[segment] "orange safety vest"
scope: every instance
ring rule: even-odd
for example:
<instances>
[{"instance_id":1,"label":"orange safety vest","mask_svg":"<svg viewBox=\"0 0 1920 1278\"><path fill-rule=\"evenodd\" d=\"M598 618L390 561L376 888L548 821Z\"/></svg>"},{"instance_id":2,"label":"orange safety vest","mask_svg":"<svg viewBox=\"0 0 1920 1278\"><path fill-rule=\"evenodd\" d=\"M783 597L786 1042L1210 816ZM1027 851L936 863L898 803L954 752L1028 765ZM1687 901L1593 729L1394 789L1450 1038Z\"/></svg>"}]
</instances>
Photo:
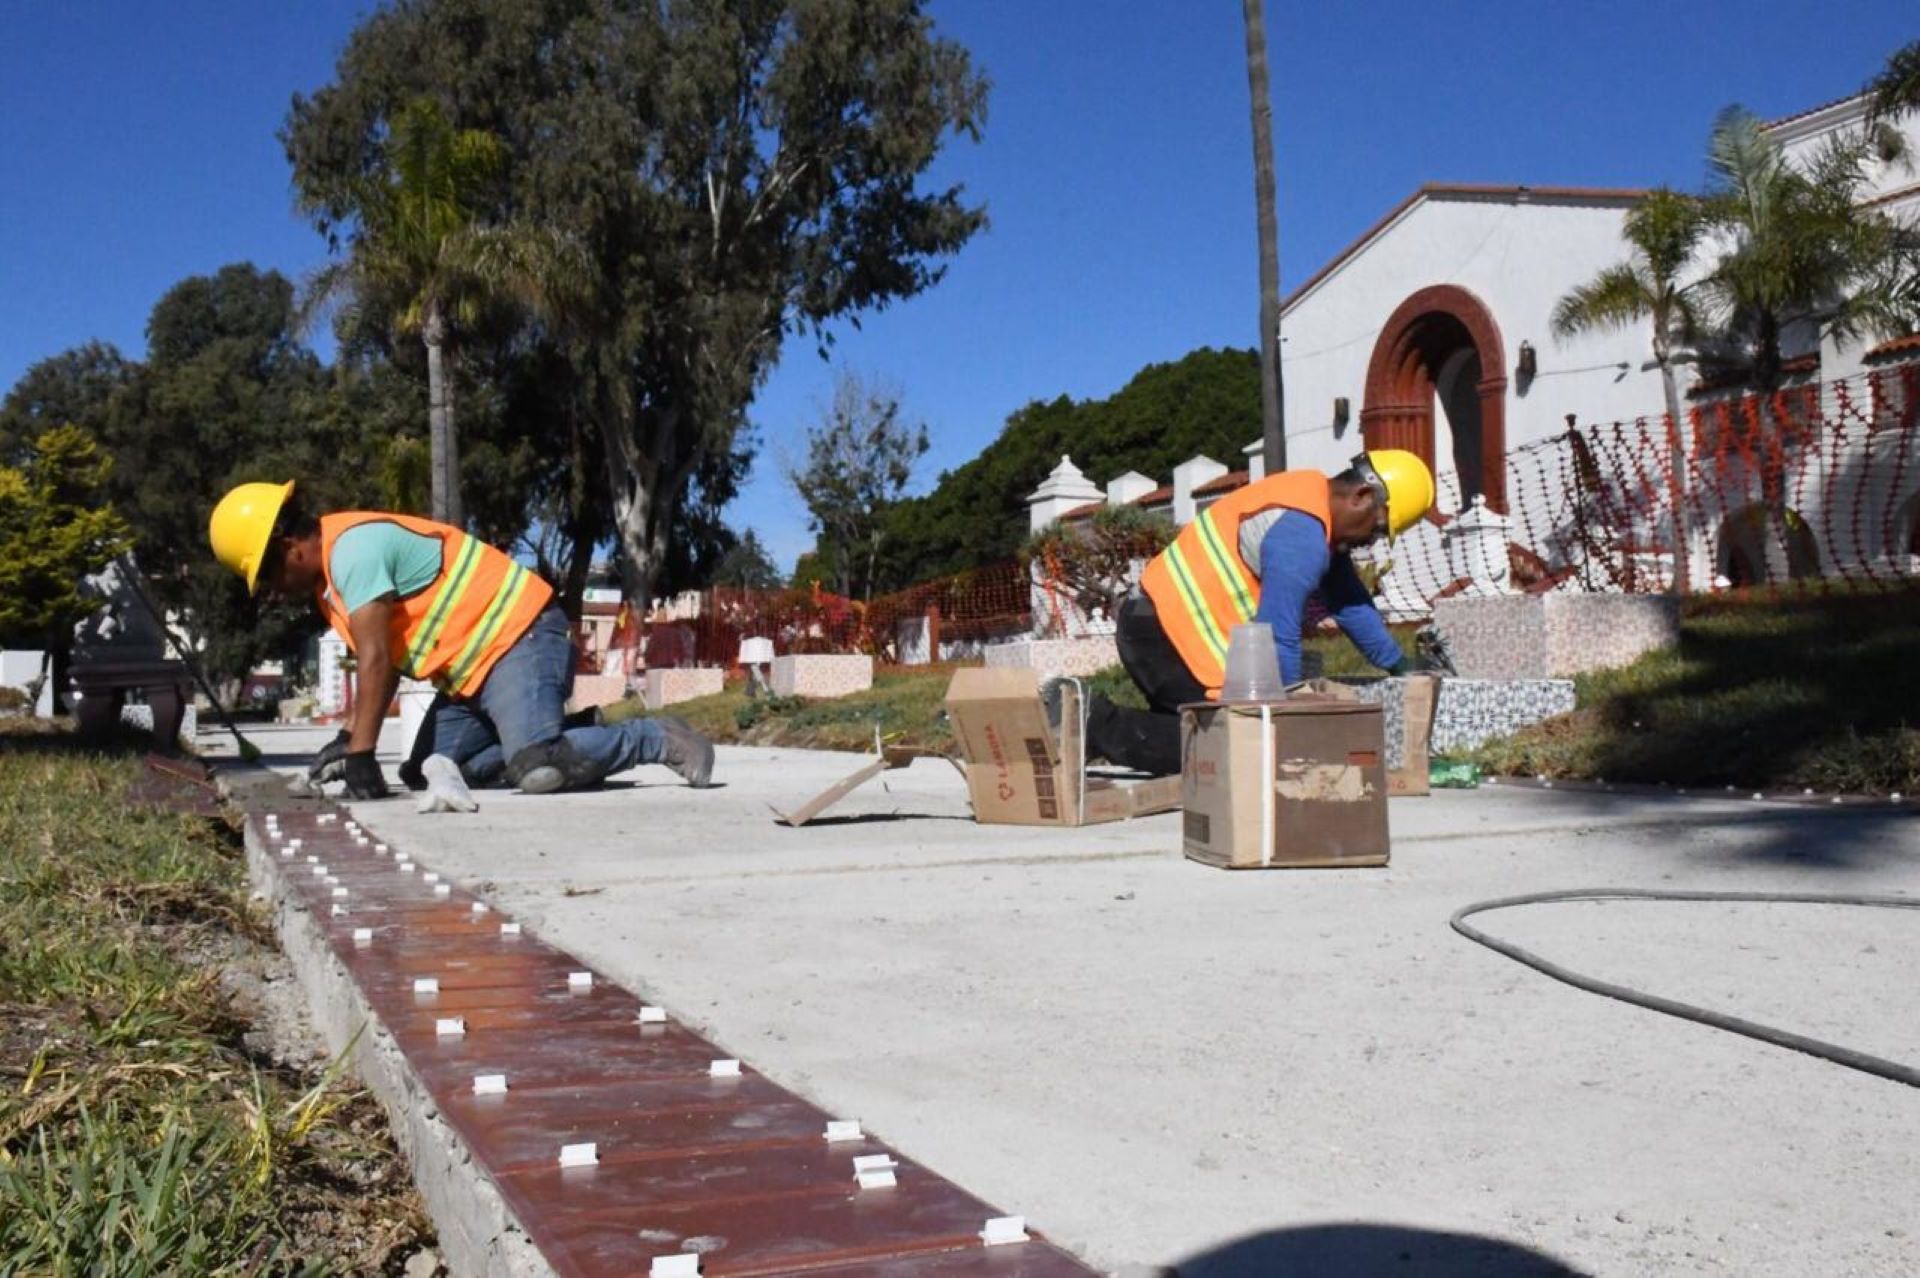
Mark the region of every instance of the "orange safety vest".
<instances>
[{"instance_id":1,"label":"orange safety vest","mask_svg":"<svg viewBox=\"0 0 1920 1278\"><path fill-rule=\"evenodd\" d=\"M345 512L320 518L323 580L318 602L334 630L353 647L348 615L334 586L331 569L332 552L339 537L350 529L371 522L386 521L441 542L441 572L431 586L397 602L392 615L389 643L394 665L404 676L432 682L443 691L462 697L477 694L495 664L552 600L552 586L500 550L450 525L407 515L376 512Z\"/></svg>"},{"instance_id":2,"label":"orange safety vest","mask_svg":"<svg viewBox=\"0 0 1920 1278\"><path fill-rule=\"evenodd\" d=\"M1253 620L1261 584L1240 553L1240 526L1247 519L1275 507L1296 510L1319 520L1331 543L1331 509L1328 477L1317 471L1285 471L1246 486L1207 507L1181 531L1172 544L1148 563L1140 582L1154 606L1161 626L1193 676L1212 693L1223 685L1226 652L1233 627Z\"/></svg>"}]
</instances>

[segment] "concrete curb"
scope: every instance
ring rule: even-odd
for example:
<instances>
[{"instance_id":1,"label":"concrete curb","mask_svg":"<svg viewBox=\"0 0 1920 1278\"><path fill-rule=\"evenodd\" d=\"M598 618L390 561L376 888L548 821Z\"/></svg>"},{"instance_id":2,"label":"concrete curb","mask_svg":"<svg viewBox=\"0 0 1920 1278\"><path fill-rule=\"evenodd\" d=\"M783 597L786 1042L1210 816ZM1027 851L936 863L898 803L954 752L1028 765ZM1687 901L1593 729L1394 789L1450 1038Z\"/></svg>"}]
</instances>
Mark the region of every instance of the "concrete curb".
<instances>
[{"instance_id":1,"label":"concrete curb","mask_svg":"<svg viewBox=\"0 0 1920 1278\"><path fill-rule=\"evenodd\" d=\"M274 930L330 1050L337 1055L353 1044L349 1068L384 1107L397 1145L405 1156L439 1234L437 1249L453 1275L477 1278L550 1278L555 1272L528 1236L458 1134L442 1119L432 1098L332 950L310 907L293 892L250 821L244 837L252 895L270 908ZM223 770L216 779L222 792L238 805L269 794L279 811L321 806L287 796L282 778L264 769Z\"/></svg>"}]
</instances>

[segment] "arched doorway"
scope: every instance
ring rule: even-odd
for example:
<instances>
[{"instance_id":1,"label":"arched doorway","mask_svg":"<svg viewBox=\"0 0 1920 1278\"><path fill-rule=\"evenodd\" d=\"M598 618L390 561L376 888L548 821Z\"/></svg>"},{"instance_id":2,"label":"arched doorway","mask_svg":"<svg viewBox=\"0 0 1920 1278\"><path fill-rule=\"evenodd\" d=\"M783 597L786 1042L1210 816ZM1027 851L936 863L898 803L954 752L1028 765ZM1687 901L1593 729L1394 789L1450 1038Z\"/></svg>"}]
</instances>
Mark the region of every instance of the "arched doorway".
<instances>
[{"instance_id":1,"label":"arched doorway","mask_svg":"<svg viewBox=\"0 0 1920 1278\"><path fill-rule=\"evenodd\" d=\"M1455 285L1433 285L1413 293L1396 308L1381 331L1370 360L1360 425L1367 448L1403 448L1417 453L1440 473L1450 470L1458 477L1460 506L1481 494L1495 511L1506 512L1505 437L1506 363L1500 333L1487 307L1472 292ZM1435 399L1444 415L1446 456L1436 458Z\"/></svg>"}]
</instances>

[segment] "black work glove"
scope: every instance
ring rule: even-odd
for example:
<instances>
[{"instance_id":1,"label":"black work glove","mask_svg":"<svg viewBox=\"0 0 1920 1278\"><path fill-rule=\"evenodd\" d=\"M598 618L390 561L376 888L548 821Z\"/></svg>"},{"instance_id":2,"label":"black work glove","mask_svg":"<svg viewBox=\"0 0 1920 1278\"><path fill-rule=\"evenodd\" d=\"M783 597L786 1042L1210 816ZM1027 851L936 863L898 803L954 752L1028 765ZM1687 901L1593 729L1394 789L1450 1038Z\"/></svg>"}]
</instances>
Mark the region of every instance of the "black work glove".
<instances>
[{"instance_id":1,"label":"black work glove","mask_svg":"<svg viewBox=\"0 0 1920 1278\"><path fill-rule=\"evenodd\" d=\"M343 757L343 776L348 797L358 800L384 799L390 796L390 791L373 751L347 752Z\"/></svg>"},{"instance_id":2,"label":"black work glove","mask_svg":"<svg viewBox=\"0 0 1920 1278\"><path fill-rule=\"evenodd\" d=\"M315 757L309 768L308 777L309 783L315 786L324 783L341 779L350 740L350 732L342 728Z\"/></svg>"}]
</instances>

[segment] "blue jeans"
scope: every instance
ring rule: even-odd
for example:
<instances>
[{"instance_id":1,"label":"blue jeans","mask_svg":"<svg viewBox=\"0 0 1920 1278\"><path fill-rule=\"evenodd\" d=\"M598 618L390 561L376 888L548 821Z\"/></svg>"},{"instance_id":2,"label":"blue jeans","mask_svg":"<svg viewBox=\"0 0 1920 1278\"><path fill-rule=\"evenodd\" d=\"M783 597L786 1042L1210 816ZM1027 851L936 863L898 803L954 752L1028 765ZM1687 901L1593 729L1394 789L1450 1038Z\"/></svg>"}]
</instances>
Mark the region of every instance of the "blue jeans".
<instances>
[{"instance_id":1,"label":"blue jeans","mask_svg":"<svg viewBox=\"0 0 1920 1278\"><path fill-rule=\"evenodd\" d=\"M505 779L506 765L521 749L564 737L572 748L592 762L604 776L642 764L662 762L666 738L658 724L644 719L631 719L616 725L563 728L564 704L571 690L575 658L566 618L557 606L548 606L499 660L475 696L442 704L432 718L433 753L445 755L459 765L468 784L478 787L499 784Z\"/></svg>"}]
</instances>

